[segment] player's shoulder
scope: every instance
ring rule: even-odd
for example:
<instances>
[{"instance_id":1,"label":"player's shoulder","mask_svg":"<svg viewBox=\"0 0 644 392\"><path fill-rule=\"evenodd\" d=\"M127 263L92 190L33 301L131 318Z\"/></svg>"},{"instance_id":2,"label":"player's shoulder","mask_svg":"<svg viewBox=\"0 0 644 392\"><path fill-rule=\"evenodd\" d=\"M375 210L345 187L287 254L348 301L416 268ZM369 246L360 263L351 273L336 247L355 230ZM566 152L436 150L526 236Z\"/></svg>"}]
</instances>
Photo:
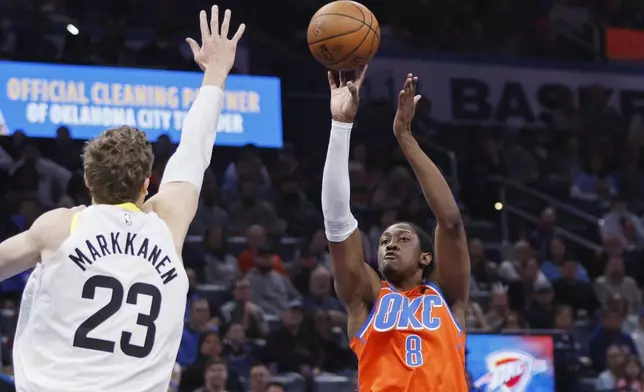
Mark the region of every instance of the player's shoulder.
<instances>
[{"instance_id":1,"label":"player's shoulder","mask_svg":"<svg viewBox=\"0 0 644 392\"><path fill-rule=\"evenodd\" d=\"M42 229L52 229L57 231L64 228L63 222L67 221L71 221L76 213L83 211L87 207L83 206L77 206L70 208L59 208L48 211L42 214L33 224L32 228L37 230ZM65 230L69 230L68 226Z\"/></svg>"},{"instance_id":2,"label":"player's shoulder","mask_svg":"<svg viewBox=\"0 0 644 392\"><path fill-rule=\"evenodd\" d=\"M59 208L48 211L35 220L29 231L38 236L48 245L60 242L69 235L71 225L75 215L85 209L85 206L78 206L71 208Z\"/></svg>"}]
</instances>

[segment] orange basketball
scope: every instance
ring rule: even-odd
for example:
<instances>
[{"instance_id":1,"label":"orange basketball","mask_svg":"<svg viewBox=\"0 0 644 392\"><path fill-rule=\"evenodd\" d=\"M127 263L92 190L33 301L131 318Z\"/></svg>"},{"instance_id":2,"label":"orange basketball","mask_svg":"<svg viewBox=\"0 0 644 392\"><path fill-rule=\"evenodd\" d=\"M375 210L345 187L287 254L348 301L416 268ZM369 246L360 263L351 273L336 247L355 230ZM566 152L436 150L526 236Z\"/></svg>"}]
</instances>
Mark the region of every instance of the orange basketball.
<instances>
[{"instance_id":1,"label":"orange basketball","mask_svg":"<svg viewBox=\"0 0 644 392\"><path fill-rule=\"evenodd\" d=\"M380 40L380 31L378 22L372 12L362 4L352 1L341 0L329 3L319 9L311 19L307 32L307 39L309 48L315 59L327 68L339 71L348 71L358 69L367 64L374 56L379 48Z\"/></svg>"}]
</instances>

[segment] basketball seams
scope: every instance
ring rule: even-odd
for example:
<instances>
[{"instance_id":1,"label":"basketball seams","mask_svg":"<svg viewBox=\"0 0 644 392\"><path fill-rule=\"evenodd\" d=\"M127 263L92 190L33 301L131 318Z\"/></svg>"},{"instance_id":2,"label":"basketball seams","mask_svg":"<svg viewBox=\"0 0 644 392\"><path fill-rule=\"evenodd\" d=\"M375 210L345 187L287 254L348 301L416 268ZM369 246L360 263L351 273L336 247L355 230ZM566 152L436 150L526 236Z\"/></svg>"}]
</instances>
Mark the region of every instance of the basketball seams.
<instances>
[{"instance_id":1,"label":"basketball seams","mask_svg":"<svg viewBox=\"0 0 644 392\"><path fill-rule=\"evenodd\" d=\"M346 35L354 33L360 31L366 24L363 22L361 22L361 26L360 24L356 29L336 34L314 41L308 43L309 46L321 43L330 39L337 38ZM356 21L360 21L359 20L342 14L336 14L339 15L345 16L348 18ZM333 15L331 14L323 14L326 15Z\"/></svg>"},{"instance_id":2,"label":"basketball seams","mask_svg":"<svg viewBox=\"0 0 644 392\"><path fill-rule=\"evenodd\" d=\"M339 13L335 12L337 13L331 13L317 14L311 19L313 20L319 17L328 15L329 16L340 16L348 18L361 23L375 33L376 33L376 31L373 27L369 25L364 21L350 15Z\"/></svg>"},{"instance_id":3,"label":"basketball seams","mask_svg":"<svg viewBox=\"0 0 644 392\"><path fill-rule=\"evenodd\" d=\"M350 57L359 49L366 40L369 35L373 30L369 29L368 28L367 32L360 42L356 45L354 49L343 58L339 60L332 63L328 63L327 65L330 66L335 65L347 60ZM365 23L364 26L368 26Z\"/></svg>"},{"instance_id":4,"label":"basketball seams","mask_svg":"<svg viewBox=\"0 0 644 392\"><path fill-rule=\"evenodd\" d=\"M363 23L366 23L366 16L362 9L355 3L351 1L350 4L356 8L361 14L363 19ZM372 18L371 17L370 26L373 21L373 14L371 14Z\"/></svg>"}]
</instances>

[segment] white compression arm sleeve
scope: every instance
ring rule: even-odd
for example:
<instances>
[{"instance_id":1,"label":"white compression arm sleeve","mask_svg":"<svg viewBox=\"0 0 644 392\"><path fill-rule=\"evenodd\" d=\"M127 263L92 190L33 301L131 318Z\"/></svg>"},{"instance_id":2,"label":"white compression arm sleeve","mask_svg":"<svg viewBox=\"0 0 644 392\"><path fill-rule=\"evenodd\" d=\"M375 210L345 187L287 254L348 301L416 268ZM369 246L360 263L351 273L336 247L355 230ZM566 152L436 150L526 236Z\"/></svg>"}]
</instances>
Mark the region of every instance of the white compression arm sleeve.
<instances>
[{"instance_id":1,"label":"white compression arm sleeve","mask_svg":"<svg viewBox=\"0 0 644 392\"><path fill-rule=\"evenodd\" d=\"M204 173L210 164L214 142L216 137L219 116L222 108L224 91L216 86L208 85L202 86L197 96L184 120L180 141L176 151L168 161L162 178L161 185L172 182L187 182L192 184L200 191L202 186Z\"/></svg>"},{"instance_id":2,"label":"white compression arm sleeve","mask_svg":"<svg viewBox=\"0 0 644 392\"><path fill-rule=\"evenodd\" d=\"M329 144L323 174L321 194L322 208L327 239L332 242L341 242L347 239L358 227L358 223L350 211L350 193L349 160L350 138L353 124L343 123L332 121Z\"/></svg>"}]
</instances>

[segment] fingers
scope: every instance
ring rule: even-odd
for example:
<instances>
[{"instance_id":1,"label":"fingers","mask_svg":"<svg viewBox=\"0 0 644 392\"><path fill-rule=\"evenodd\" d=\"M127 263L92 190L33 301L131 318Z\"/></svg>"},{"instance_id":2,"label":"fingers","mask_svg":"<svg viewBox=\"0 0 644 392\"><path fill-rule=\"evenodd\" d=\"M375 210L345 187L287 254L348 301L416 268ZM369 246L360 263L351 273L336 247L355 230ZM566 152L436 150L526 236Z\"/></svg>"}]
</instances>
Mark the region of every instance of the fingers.
<instances>
[{"instance_id":1,"label":"fingers","mask_svg":"<svg viewBox=\"0 0 644 392\"><path fill-rule=\"evenodd\" d=\"M216 34L215 35L219 34L219 19L218 8L217 4L212 6L211 15L211 19L210 26L212 34Z\"/></svg>"},{"instance_id":2,"label":"fingers","mask_svg":"<svg viewBox=\"0 0 644 392\"><path fill-rule=\"evenodd\" d=\"M340 71L339 74L339 80L340 82L339 87L345 87L347 83L347 80L346 73L342 71Z\"/></svg>"},{"instance_id":3,"label":"fingers","mask_svg":"<svg viewBox=\"0 0 644 392\"><path fill-rule=\"evenodd\" d=\"M194 39L190 38L186 38L186 41L189 45L194 57L196 57L200 50L200 46L199 45Z\"/></svg>"},{"instance_id":4,"label":"fingers","mask_svg":"<svg viewBox=\"0 0 644 392\"><path fill-rule=\"evenodd\" d=\"M418 95L414 96L414 105L417 105L421 98L421 95Z\"/></svg>"},{"instance_id":5,"label":"fingers","mask_svg":"<svg viewBox=\"0 0 644 392\"><path fill-rule=\"evenodd\" d=\"M355 83L351 81L347 82L347 87L355 103L356 102L360 99L359 98L358 89Z\"/></svg>"},{"instance_id":6,"label":"fingers","mask_svg":"<svg viewBox=\"0 0 644 392\"><path fill-rule=\"evenodd\" d=\"M207 20L207 16L206 12L202 10L199 15L200 21L201 38L202 42L203 43L211 34L208 24Z\"/></svg>"},{"instance_id":7,"label":"fingers","mask_svg":"<svg viewBox=\"0 0 644 392\"><path fill-rule=\"evenodd\" d=\"M404 98L408 98L413 97L415 98L416 94L416 90L418 79L419 78L412 75L414 74L409 73L405 81L403 86L403 90L401 92L401 97L402 99L404 94Z\"/></svg>"},{"instance_id":8,"label":"fingers","mask_svg":"<svg viewBox=\"0 0 644 392\"><path fill-rule=\"evenodd\" d=\"M220 36L227 39L228 37L229 28L231 15L231 11L228 9L226 9L224 14L224 18L221 27L221 32Z\"/></svg>"},{"instance_id":9,"label":"fingers","mask_svg":"<svg viewBox=\"0 0 644 392\"><path fill-rule=\"evenodd\" d=\"M329 70L327 74L328 74L328 81L331 88L331 89L335 89L338 87L334 76L333 72Z\"/></svg>"},{"instance_id":10,"label":"fingers","mask_svg":"<svg viewBox=\"0 0 644 392\"><path fill-rule=\"evenodd\" d=\"M242 23L234 35L232 39L232 41L236 44L237 44L243 35L246 27L244 23Z\"/></svg>"},{"instance_id":11,"label":"fingers","mask_svg":"<svg viewBox=\"0 0 644 392\"><path fill-rule=\"evenodd\" d=\"M356 77L355 83L359 89L361 87L365 77L368 67L368 65L365 65L362 69L358 70Z\"/></svg>"}]
</instances>

